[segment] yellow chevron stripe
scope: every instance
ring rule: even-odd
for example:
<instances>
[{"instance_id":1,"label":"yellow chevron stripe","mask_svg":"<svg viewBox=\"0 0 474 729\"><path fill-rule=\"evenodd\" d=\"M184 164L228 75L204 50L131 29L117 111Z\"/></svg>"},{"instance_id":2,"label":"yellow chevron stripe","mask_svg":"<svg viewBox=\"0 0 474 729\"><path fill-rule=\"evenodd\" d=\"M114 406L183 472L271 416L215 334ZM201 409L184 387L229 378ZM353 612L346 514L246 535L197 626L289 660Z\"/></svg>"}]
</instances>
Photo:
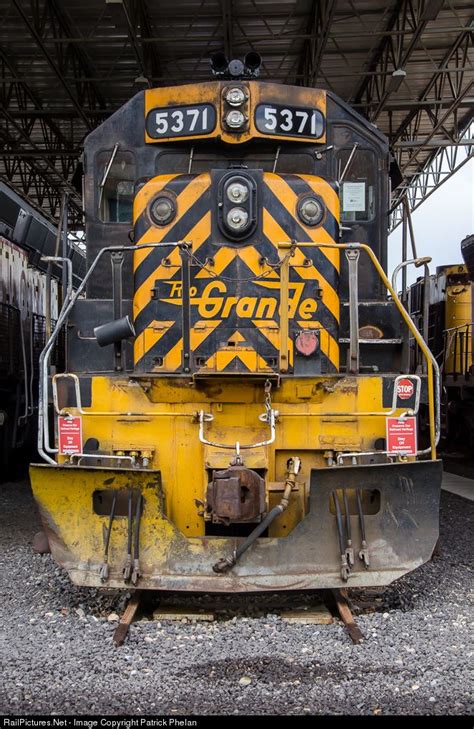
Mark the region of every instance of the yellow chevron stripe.
<instances>
[{"instance_id":1,"label":"yellow chevron stripe","mask_svg":"<svg viewBox=\"0 0 474 729\"><path fill-rule=\"evenodd\" d=\"M305 182L314 192L322 197L328 209L337 221L339 221L340 209L340 204L339 197L334 189L322 178L311 175L299 174L297 176Z\"/></svg>"},{"instance_id":2,"label":"yellow chevron stripe","mask_svg":"<svg viewBox=\"0 0 474 729\"><path fill-rule=\"evenodd\" d=\"M319 280L323 293L323 301L326 306L331 312L337 321L339 321L340 315L340 303L338 295L333 287L313 265L305 269L301 264L305 261L306 257L300 249L296 248L294 257L290 261L290 266L298 266L298 274L301 278L308 279ZM285 233L279 224L273 217L266 207L263 211L263 227L264 233L268 238L276 243L285 241L287 237ZM340 253L336 251L338 258Z\"/></svg>"},{"instance_id":3,"label":"yellow chevron stripe","mask_svg":"<svg viewBox=\"0 0 474 729\"><path fill-rule=\"evenodd\" d=\"M164 266L161 263L150 275L137 290L134 295L133 306L134 317L135 319L145 306L149 303L151 296L151 290L156 280L162 280L171 279L172 277L181 266L181 260L178 247L175 247L167 257L170 262L171 266ZM200 242L207 239L210 233L211 217L209 210L204 217L199 220L189 233L187 238L192 241Z\"/></svg>"},{"instance_id":4,"label":"yellow chevron stripe","mask_svg":"<svg viewBox=\"0 0 474 729\"><path fill-rule=\"evenodd\" d=\"M133 219L135 222L145 209L148 203L153 196L167 185L172 180L179 176L176 174L168 174L166 175L161 175L151 179L148 184L144 185L136 194L133 205Z\"/></svg>"},{"instance_id":5,"label":"yellow chevron stripe","mask_svg":"<svg viewBox=\"0 0 474 729\"><path fill-rule=\"evenodd\" d=\"M270 322L267 320L252 320L252 323L277 351L279 351L280 345L280 332L278 324L274 321ZM293 341L291 337L288 337L289 365L293 366Z\"/></svg>"},{"instance_id":6,"label":"yellow chevron stripe","mask_svg":"<svg viewBox=\"0 0 474 729\"><path fill-rule=\"evenodd\" d=\"M169 225L162 227L155 226L150 222L150 226L147 230L136 243L138 245L147 242L160 242L164 239L171 228L175 226L178 221L184 217L194 203L206 192L210 185L210 175L207 173L203 173L190 183L186 187L177 198L177 216ZM138 194L143 193L146 189L148 196L147 201L157 193L165 185L161 185L162 175L149 181ZM134 252L134 272L142 262L152 253L152 249L142 249ZM170 176L165 176L172 179L177 176L174 175ZM137 219L134 211L134 223ZM186 239L189 239L190 234L186 234ZM210 225L210 212L209 214L209 227Z\"/></svg>"},{"instance_id":7,"label":"yellow chevron stripe","mask_svg":"<svg viewBox=\"0 0 474 729\"><path fill-rule=\"evenodd\" d=\"M158 321L154 320L148 327L137 336L134 345L134 361L137 362L150 351L150 350L166 333L175 323L174 321Z\"/></svg>"},{"instance_id":8,"label":"yellow chevron stripe","mask_svg":"<svg viewBox=\"0 0 474 729\"><path fill-rule=\"evenodd\" d=\"M237 358L245 365L250 372L265 370L266 371L271 371L265 360L254 350L248 350L227 349L218 351L208 359L205 366L206 368L214 366L215 370L220 372L224 371L233 360Z\"/></svg>"},{"instance_id":9,"label":"yellow chevron stripe","mask_svg":"<svg viewBox=\"0 0 474 729\"><path fill-rule=\"evenodd\" d=\"M295 213L298 197L284 179L278 175L271 173L265 173L265 180L279 201L288 211L293 217ZM300 224L304 229L308 236L308 240L319 243L329 243L333 244L336 242L327 232L323 227L313 229L306 226L300 220ZM339 270L340 260L340 254L339 250L322 248L321 251L337 270ZM318 193L326 203L326 194L327 190L334 192L326 182L323 186L323 190L319 190ZM285 241L287 238L286 234L281 240ZM338 221L338 214L336 218Z\"/></svg>"},{"instance_id":10,"label":"yellow chevron stripe","mask_svg":"<svg viewBox=\"0 0 474 729\"><path fill-rule=\"evenodd\" d=\"M190 331L190 347L192 351L195 351L213 332L221 322L221 320L210 321L204 320L199 320Z\"/></svg>"},{"instance_id":11,"label":"yellow chevron stripe","mask_svg":"<svg viewBox=\"0 0 474 729\"><path fill-rule=\"evenodd\" d=\"M229 264L235 259L238 254L238 252L234 249L226 247L220 247L213 257L214 263L212 266L208 265L196 274L195 278L205 279L206 278L214 278L222 273Z\"/></svg>"},{"instance_id":12,"label":"yellow chevron stripe","mask_svg":"<svg viewBox=\"0 0 474 729\"><path fill-rule=\"evenodd\" d=\"M170 371L175 371L181 366L182 360L183 339L181 337L178 342L174 345L164 357L164 366L160 369Z\"/></svg>"},{"instance_id":13,"label":"yellow chevron stripe","mask_svg":"<svg viewBox=\"0 0 474 729\"><path fill-rule=\"evenodd\" d=\"M271 271L268 263L261 263L262 254L258 252L255 247L249 247L239 252L239 255L250 270L257 276L259 276L265 273L265 279L270 278L279 279L279 275L275 271Z\"/></svg>"},{"instance_id":14,"label":"yellow chevron stripe","mask_svg":"<svg viewBox=\"0 0 474 729\"><path fill-rule=\"evenodd\" d=\"M296 248L294 255L290 262L290 266L297 268L297 272L300 277L306 279L319 280L322 290L322 301L335 318L339 323L340 315L340 300L338 295L334 288L327 281L313 264L308 267L303 266L304 261L307 257L300 248Z\"/></svg>"}]
</instances>

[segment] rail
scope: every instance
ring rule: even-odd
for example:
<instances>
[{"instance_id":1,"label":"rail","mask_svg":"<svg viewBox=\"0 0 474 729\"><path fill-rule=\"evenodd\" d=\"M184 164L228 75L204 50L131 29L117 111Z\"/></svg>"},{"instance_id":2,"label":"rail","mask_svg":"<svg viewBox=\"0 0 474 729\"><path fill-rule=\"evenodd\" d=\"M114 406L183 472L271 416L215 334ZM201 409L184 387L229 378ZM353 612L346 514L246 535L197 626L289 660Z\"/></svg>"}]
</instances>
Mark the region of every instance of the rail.
<instances>
[{"instance_id":1,"label":"rail","mask_svg":"<svg viewBox=\"0 0 474 729\"><path fill-rule=\"evenodd\" d=\"M368 245L357 242L340 243L340 244L333 243L297 242L298 248L312 247L323 249L346 250L346 255L349 261L351 257L347 255L353 251L361 251L367 254L375 268L386 289L391 296L402 318L418 345L426 361L427 367L428 404L430 447L419 451L417 455L431 454L432 459L436 459L436 447L439 441L441 428L440 417L440 372L438 364L427 344L402 303L374 253ZM293 244L288 242L278 244L280 249L288 249ZM355 359L354 353L350 351L349 360ZM350 324L352 330L351 309L354 307L350 307ZM362 452L356 455L367 455Z\"/></svg>"},{"instance_id":2,"label":"rail","mask_svg":"<svg viewBox=\"0 0 474 729\"><path fill-rule=\"evenodd\" d=\"M471 322L447 329L443 331L443 364L442 366L444 375L450 375L455 377L460 376L466 377L473 374L473 335L474 337L473 323Z\"/></svg>"}]
</instances>

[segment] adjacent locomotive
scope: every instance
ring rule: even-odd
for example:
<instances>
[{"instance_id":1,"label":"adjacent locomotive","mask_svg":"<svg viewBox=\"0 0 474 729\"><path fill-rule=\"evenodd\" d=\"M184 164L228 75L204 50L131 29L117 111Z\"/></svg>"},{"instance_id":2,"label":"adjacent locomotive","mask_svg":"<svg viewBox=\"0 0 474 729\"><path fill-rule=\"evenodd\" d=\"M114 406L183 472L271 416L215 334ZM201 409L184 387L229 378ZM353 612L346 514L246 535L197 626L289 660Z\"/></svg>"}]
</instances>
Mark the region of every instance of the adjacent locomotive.
<instances>
[{"instance_id":1,"label":"adjacent locomotive","mask_svg":"<svg viewBox=\"0 0 474 729\"><path fill-rule=\"evenodd\" d=\"M39 356L46 342L47 308L52 322L57 318L58 304L61 288L57 281L62 272L56 265L53 269L51 285L47 283L47 265L41 256L54 256L58 229L47 219L5 183L0 182L0 465L4 477L23 452L28 457L34 452L37 417L38 371ZM76 282L84 274L85 258L79 249L71 249L70 253ZM63 367L60 346L55 347L53 364Z\"/></svg>"},{"instance_id":2,"label":"adjacent locomotive","mask_svg":"<svg viewBox=\"0 0 474 729\"><path fill-rule=\"evenodd\" d=\"M425 278L420 278L410 288L408 294L408 306L411 314L420 331L426 330L428 343L440 366L442 383L441 400L441 431L442 445L445 453L460 452L469 456L474 447L474 363L473 359L474 319L474 235L468 235L461 243L461 250L466 263L440 266L427 279L426 286L427 296L425 302ZM412 341L411 362L414 370L422 368L419 348Z\"/></svg>"},{"instance_id":3,"label":"adjacent locomotive","mask_svg":"<svg viewBox=\"0 0 474 729\"><path fill-rule=\"evenodd\" d=\"M437 539L441 465L435 456L438 434L437 368L427 347L386 278L390 159L387 139L332 92L256 81L257 61L249 56L244 64L215 62L217 81L141 91L86 138L84 157L88 271L82 284L61 313L56 328L41 357L39 451L46 462L30 467L33 489L54 556L77 585L225 592L386 584L429 559ZM404 354L409 335L414 336L425 358L425 372L410 374ZM64 372L50 372L49 361L57 335L67 331L67 362ZM430 414L428 442L417 442L415 419L422 401ZM54 435L49 432L48 388L52 389Z\"/></svg>"}]
</instances>

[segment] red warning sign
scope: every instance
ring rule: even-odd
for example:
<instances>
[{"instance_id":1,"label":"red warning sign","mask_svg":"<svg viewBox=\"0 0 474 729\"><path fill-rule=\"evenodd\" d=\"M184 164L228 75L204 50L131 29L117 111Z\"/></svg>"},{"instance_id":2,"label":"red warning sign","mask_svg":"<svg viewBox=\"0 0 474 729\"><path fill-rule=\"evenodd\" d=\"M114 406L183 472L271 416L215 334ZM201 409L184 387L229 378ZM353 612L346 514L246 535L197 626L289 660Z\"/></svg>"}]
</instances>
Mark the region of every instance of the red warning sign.
<instances>
[{"instance_id":1,"label":"red warning sign","mask_svg":"<svg viewBox=\"0 0 474 729\"><path fill-rule=\"evenodd\" d=\"M59 453L65 455L70 455L82 452L82 418L78 416L67 417L65 416L59 416L58 419L59 443Z\"/></svg>"},{"instance_id":2,"label":"red warning sign","mask_svg":"<svg viewBox=\"0 0 474 729\"><path fill-rule=\"evenodd\" d=\"M386 419L387 427L387 452L395 454L412 455L416 455L417 451L417 442L416 417L407 417L401 418L389 417Z\"/></svg>"},{"instance_id":3,"label":"red warning sign","mask_svg":"<svg viewBox=\"0 0 474 729\"><path fill-rule=\"evenodd\" d=\"M398 381L397 386L397 397L401 399L408 399L413 396L415 387L413 381L407 378L405 378Z\"/></svg>"}]
</instances>

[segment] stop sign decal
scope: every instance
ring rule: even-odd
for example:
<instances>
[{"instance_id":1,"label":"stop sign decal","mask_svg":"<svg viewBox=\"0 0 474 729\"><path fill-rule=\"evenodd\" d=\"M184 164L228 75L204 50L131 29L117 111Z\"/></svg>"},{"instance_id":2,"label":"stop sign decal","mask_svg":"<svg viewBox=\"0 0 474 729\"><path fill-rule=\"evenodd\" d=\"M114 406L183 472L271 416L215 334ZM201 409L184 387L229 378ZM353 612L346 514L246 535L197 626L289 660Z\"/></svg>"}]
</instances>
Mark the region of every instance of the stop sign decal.
<instances>
[{"instance_id":1,"label":"stop sign decal","mask_svg":"<svg viewBox=\"0 0 474 729\"><path fill-rule=\"evenodd\" d=\"M412 397L414 393L414 384L409 378L405 378L398 381L397 386L397 397L404 400Z\"/></svg>"}]
</instances>

